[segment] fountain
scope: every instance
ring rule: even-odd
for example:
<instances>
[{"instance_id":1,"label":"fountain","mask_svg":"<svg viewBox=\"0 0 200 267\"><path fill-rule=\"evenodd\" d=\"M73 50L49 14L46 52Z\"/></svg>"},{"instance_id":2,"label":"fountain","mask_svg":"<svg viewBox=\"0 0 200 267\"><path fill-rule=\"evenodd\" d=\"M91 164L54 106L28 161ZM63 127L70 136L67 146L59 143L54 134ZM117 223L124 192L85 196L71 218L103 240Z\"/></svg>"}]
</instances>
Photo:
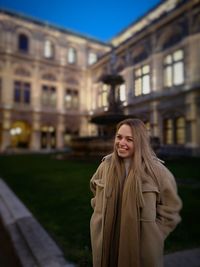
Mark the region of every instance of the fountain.
<instances>
[{"instance_id":1,"label":"fountain","mask_svg":"<svg viewBox=\"0 0 200 267\"><path fill-rule=\"evenodd\" d=\"M101 82L109 86L108 103L108 105L107 110L99 113L95 113L91 118L91 122L97 125L99 129L99 134L101 137L108 138L112 137L115 131L116 124L127 117L127 115L124 115L122 106L122 102L120 100L119 86L123 84L124 84L124 80L122 76L117 73L115 67L116 62L116 58L114 50L113 50L110 63L110 73L103 75L100 79Z\"/></svg>"},{"instance_id":2,"label":"fountain","mask_svg":"<svg viewBox=\"0 0 200 267\"><path fill-rule=\"evenodd\" d=\"M99 156L103 156L111 152L113 148L113 142L112 140L114 136L115 132L116 124L120 121L128 117L128 116L123 114L122 103L120 100L119 90L119 86L123 84L124 80L122 76L117 73L115 69L116 57L113 50L111 57L110 66L110 73L103 75L100 79L101 82L109 86L108 102L108 106L106 111L101 112L97 112L92 115L90 122L95 124L98 128L98 135L96 136L76 137L71 140L71 145L74 152L75 156Z\"/></svg>"}]
</instances>

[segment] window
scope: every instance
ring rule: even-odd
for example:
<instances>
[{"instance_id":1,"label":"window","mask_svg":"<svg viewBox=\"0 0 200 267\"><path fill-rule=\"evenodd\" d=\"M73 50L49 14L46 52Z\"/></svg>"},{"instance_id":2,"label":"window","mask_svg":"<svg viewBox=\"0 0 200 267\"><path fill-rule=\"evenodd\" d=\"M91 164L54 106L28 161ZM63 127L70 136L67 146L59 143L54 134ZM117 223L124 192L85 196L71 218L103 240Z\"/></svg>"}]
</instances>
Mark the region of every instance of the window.
<instances>
[{"instance_id":1,"label":"window","mask_svg":"<svg viewBox=\"0 0 200 267\"><path fill-rule=\"evenodd\" d=\"M30 103L31 89L30 83L18 81L15 81L14 84L14 102L17 103L23 103L28 104Z\"/></svg>"},{"instance_id":2,"label":"window","mask_svg":"<svg viewBox=\"0 0 200 267\"><path fill-rule=\"evenodd\" d=\"M164 58L164 86L167 87L176 86L180 85L184 83L184 61L183 63L184 57L183 50L178 50L173 53L168 55Z\"/></svg>"},{"instance_id":3,"label":"window","mask_svg":"<svg viewBox=\"0 0 200 267\"><path fill-rule=\"evenodd\" d=\"M28 53L29 47L29 41L28 37L24 34L19 34L18 39L18 49L21 53L22 52Z\"/></svg>"},{"instance_id":4,"label":"window","mask_svg":"<svg viewBox=\"0 0 200 267\"><path fill-rule=\"evenodd\" d=\"M55 53L54 48L54 44L49 40L45 40L44 47L44 57L49 59L54 58L54 51Z\"/></svg>"},{"instance_id":5,"label":"window","mask_svg":"<svg viewBox=\"0 0 200 267\"><path fill-rule=\"evenodd\" d=\"M105 107L103 108L108 107L108 85L104 84L102 84L104 85L100 87L98 98L98 106L99 108L103 107Z\"/></svg>"},{"instance_id":6,"label":"window","mask_svg":"<svg viewBox=\"0 0 200 267\"><path fill-rule=\"evenodd\" d=\"M44 85L42 87L42 105L49 107L55 108L56 106L56 99L57 101L56 92L56 88L54 86L50 86Z\"/></svg>"},{"instance_id":7,"label":"window","mask_svg":"<svg viewBox=\"0 0 200 267\"><path fill-rule=\"evenodd\" d=\"M127 101L126 100L126 88L125 84L121 84L123 85L120 85L119 90L119 98L121 102Z\"/></svg>"},{"instance_id":8,"label":"window","mask_svg":"<svg viewBox=\"0 0 200 267\"><path fill-rule=\"evenodd\" d=\"M78 109L79 105L79 95L78 90L74 89L69 89L68 87L65 92L64 105L66 109Z\"/></svg>"},{"instance_id":9,"label":"window","mask_svg":"<svg viewBox=\"0 0 200 267\"><path fill-rule=\"evenodd\" d=\"M170 119L166 119L164 122L164 143L167 144L176 144L181 145L185 143L186 138L185 137L186 135L185 119L184 117L177 117L179 118Z\"/></svg>"},{"instance_id":10,"label":"window","mask_svg":"<svg viewBox=\"0 0 200 267\"><path fill-rule=\"evenodd\" d=\"M77 59L77 53L75 49L76 48L70 47L68 50L68 62L69 64L73 64L76 63Z\"/></svg>"},{"instance_id":11,"label":"window","mask_svg":"<svg viewBox=\"0 0 200 267\"><path fill-rule=\"evenodd\" d=\"M185 142L185 119L182 117L180 117L176 119L176 143L179 144L184 144Z\"/></svg>"},{"instance_id":12,"label":"window","mask_svg":"<svg viewBox=\"0 0 200 267\"><path fill-rule=\"evenodd\" d=\"M54 126L50 125L43 125L41 128L41 148L55 148L56 146L56 130Z\"/></svg>"},{"instance_id":13,"label":"window","mask_svg":"<svg viewBox=\"0 0 200 267\"><path fill-rule=\"evenodd\" d=\"M173 144L173 120L171 119L166 119L164 122L164 143L167 144Z\"/></svg>"},{"instance_id":14,"label":"window","mask_svg":"<svg viewBox=\"0 0 200 267\"><path fill-rule=\"evenodd\" d=\"M97 54L96 54L93 52L89 52L88 57L88 65L90 65L94 64L97 60Z\"/></svg>"},{"instance_id":15,"label":"window","mask_svg":"<svg viewBox=\"0 0 200 267\"><path fill-rule=\"evenodd\" d=\"M137 96L150 93L150 67L149 65L145 65L135 70L135 96Z\"/></svg>"}]
</instances>

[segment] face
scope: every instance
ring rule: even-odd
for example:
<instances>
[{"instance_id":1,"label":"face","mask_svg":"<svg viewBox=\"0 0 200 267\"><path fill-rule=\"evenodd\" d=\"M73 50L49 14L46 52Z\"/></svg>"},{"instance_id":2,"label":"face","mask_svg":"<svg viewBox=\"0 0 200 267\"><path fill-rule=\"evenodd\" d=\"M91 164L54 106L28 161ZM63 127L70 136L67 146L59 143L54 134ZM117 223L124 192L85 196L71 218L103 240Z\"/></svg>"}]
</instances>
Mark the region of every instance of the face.
<instances>
[{"instance_id":1,"label":"face","mask_svg":"<svg viewBox=\"0 0 200 267\"><path fill-rule=\"evenodd\" d=\"M125 124L123 124L118 130L116 134L114 145L118 154L119 157L124 158L128 158L132 157L132 156L134 152L134 141L132 131L130 126Z\"/></svg>"}]
</instances>

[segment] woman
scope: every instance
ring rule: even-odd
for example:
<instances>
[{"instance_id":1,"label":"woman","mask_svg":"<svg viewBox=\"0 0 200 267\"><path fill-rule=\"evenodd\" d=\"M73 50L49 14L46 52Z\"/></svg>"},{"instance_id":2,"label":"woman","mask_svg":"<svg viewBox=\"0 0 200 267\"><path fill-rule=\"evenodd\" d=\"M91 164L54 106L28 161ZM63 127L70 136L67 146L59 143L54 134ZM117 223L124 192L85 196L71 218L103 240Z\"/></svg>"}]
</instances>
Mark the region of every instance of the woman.
<instances>
[{"instance_id":1,"label":"woman","mask_svg":"<svg viewBox=\"0 0 200 267\"><path fill-rule=\"evenodd\" d=\"M163 266L163 256L164 240L180 221L179 212L182 206L181 201L177 193L176 184L173 176L155 155L151 148L147 131L143 122L138 119L128 119L118 123L114 144L114 152L105 157L90 181L91 189L94 195L91 201L91 204L94 210L91 220L91 239L93 258L93 267L159 267Z\"/></svg>"}]
</instances>

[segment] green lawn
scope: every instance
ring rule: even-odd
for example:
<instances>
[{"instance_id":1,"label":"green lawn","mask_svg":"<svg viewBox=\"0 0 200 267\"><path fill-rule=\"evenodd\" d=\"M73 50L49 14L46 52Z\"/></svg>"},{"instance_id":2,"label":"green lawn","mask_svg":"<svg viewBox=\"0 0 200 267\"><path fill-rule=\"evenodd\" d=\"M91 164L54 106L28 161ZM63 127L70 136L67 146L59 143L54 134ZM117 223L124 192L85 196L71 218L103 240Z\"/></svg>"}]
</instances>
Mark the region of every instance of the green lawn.
<instances>
[{"instance_id":1,"label":"green lawn","mask_svg":"<svg viewBox=\"0 0 200 267\"><path fill-rule=\"evenodd\" d=\"M89 182L90 178L96 169L99 163L98 161L81 161L65 159L66 160L57 160L55 155L9 155L5 156L0 156L0 175L31 211L38 220L56 241L65 253L66 258L79 264L79 266L85 266L89 267L91 264L91 256L89 232L89 222L92 211L90 205L91 194L89 188ZM166 161L166 164L180 181L179 190L184 206L182 213L183 221L171 235L166 242L166 252L195 247L200 245L200 230L199 226L198 215L200 204L200 173L195 170L199 170L200 158L190 159Z\"/></svg>"}]
</instances>

